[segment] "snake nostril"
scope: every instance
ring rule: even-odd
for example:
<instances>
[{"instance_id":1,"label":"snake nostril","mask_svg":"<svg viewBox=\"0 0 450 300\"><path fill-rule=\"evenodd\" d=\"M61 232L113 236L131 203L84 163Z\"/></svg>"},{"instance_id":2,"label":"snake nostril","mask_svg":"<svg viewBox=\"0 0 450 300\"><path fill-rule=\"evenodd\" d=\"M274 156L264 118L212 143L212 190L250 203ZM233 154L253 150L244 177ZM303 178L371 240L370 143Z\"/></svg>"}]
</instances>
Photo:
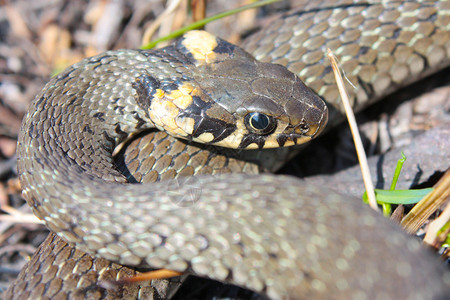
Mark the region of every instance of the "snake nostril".
<instances>
[{"instance_id":1,"label":"snake nostril","mask_svg":"<svg viewBox=\"0 0 450 300\"><path fill-rule=\"evenodd\" d=\"M299 134L305 135L306 134L310 131L310 125L305 122L304 122L300 123L300 124L296 126L295 131L296 132Z\"/></svg>"},{"instance_id":2,"label":"snake nostril","mask_svg":"<svg viewBox=\"0 0 450 300\"><path fill-rule=\"evenodd\" d=\"M303 133L307 133L310 129L310 126L308 124L304 123L302 125L301 123L299 127L300 129Z\"/></svg>"}]
</instances>

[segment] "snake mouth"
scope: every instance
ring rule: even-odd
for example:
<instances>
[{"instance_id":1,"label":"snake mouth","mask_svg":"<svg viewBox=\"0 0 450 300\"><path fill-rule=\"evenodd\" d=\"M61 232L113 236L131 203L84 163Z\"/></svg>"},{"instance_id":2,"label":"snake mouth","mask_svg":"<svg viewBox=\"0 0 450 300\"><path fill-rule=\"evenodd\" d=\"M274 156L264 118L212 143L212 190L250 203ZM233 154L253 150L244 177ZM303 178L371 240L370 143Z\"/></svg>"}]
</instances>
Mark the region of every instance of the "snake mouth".
<instances>
[{"instance_id":1,"label":"snake mouth","mask_svg":"<svg viewBox=\"0 0 450 300\"><path fill-rule=\"evenodd\" d=\"M308 133L307 133L311 138L312 139L316 137L321 134L324 130L327 124L328 120L328 110L326 106L325 105L325 109L320 120L314 126L310 126Z\"/></svg>"},{"instance_id":2,"label":"snake mouth","mask_svg":"<svg viewBox=\"0 0 450 300\"><path fill-rule=\"evenodd\" d=\"M297 133L292 133L290 134L279 134L276 139L277 144L278 142L278 147L283 147L297 145L302 144L308 142L313 139L313 137L308 135L296 134Z\"/></svg>"}]
</instances>

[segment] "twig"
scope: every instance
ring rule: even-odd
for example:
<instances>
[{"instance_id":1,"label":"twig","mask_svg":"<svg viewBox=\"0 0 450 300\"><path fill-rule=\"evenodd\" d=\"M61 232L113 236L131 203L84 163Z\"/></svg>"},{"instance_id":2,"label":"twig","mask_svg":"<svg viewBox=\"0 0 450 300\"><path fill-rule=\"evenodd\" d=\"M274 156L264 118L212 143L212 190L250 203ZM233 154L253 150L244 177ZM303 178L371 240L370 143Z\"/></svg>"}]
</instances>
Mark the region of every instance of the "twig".
<instances>
[{"instance_id":1,"label":"twig","mask_svg":"<svg viewBox=\"0 0 450 300\"><path fill-rule=\"evenodd\" d=\"M28 223L39 224L43 224L43 222L37 218L37 217L32 214L25 214L14 208L10 206L4 206L6 205L2 206L1 207L1 211L2 210L9 214L6 214L0 215L0 221L4 222L19 223Z\"/></svg>"}]
</instances>

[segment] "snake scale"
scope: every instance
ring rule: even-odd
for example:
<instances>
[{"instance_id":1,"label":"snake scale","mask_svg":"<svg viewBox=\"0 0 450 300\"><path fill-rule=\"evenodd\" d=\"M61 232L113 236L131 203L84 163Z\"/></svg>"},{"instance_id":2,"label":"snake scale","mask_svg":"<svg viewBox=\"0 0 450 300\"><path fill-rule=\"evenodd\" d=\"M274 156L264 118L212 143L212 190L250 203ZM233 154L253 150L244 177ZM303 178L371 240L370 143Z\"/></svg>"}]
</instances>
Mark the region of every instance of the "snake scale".
<instances>
[{"instance_id":1,"label":"snake scale","mask_svg":"<svg viewBox=\"0 0 450 300\"><path fill-rule=\"evenodd\" d=\"M151 51L123 50L112 51L81 61L52 79L35 99L24 121L18 144L18 167L24 195L34 212L50 229L82 251L125 265L146 268L167 268L238 285L275 299L319 298L362 299L425 299L442 297L449 292L449 277L417 242L405 236L400 229L358 202L320 187L310 186L295 178L286 176L239 174L202 175L148 184L130 184L118 170L112 156L115 146L136 132L155 127L181 139L240 149L279 147L302 143L316 136L323 128L327 118L327 110L320 98L283 67L258 62L239 48L204 32L191 32L166 49ZM330 105L329 119L333 122L340 111L330 68L324 57L326 46L335 51L350 81L359 83L353 93L354 106L360 108L398 87L449 64L450 42L449 38L450 4L446 1L384 1L380 2L312 1L299 10L287 13L242 45L259 60L286 65ZM31 281L11 288L8 295L18 298L21 289L31 291L40 283ZM43 281L41 296L46 298L56 284L43 276L35 281Z\"/></svg>"}]
</instances>

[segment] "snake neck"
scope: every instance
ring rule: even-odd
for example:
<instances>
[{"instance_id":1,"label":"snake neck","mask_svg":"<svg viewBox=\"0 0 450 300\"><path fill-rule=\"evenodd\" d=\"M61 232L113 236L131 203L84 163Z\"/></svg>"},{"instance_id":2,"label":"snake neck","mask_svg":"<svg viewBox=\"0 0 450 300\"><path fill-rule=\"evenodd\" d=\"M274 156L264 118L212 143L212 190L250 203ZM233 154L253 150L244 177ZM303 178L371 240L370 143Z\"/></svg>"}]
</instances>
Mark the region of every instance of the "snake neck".
<instances>
[{"instance_id":1,"label":"snake neck","mask_svg":"<svg viewBox=\"0 0 450 300\"><path fill-rule=\"evenodd\" d=\"M138 72L142 72L137 65L145 67L146 58L135 51L127 50L113 54L108 52L90 59L82 64L77 64L60 74L49 82L32 104L19 138L19 160L18 165L19 173L25 172L26 166L22 163L24 159L37 161L64 177L68 177L72 174L95 176L123 181L123 177L114 170L111 154L115 146L132 133L154 125L143 110L136 102L136 93L131 85L132 79ZM107 87L102 92L98 91L97 86ZM51 154L48 149L56 149Z\"/></svg>"}]
</instances>

